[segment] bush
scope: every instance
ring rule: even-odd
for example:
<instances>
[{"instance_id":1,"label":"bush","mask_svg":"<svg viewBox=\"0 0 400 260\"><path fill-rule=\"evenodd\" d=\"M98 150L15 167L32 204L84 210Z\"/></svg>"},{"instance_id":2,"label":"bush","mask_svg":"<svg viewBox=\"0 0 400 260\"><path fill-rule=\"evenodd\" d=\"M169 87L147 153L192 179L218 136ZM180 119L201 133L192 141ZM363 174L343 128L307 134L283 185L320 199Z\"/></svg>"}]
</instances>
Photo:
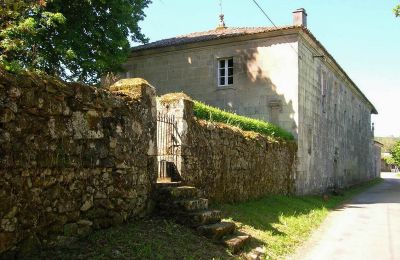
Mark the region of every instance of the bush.
<instances>
[{"instance_id":1,"label":"bush","mask_svg":"<svg viewBox=\"0 0 400 260\"><path fill-rule=\"evenodd\" d=\"M391 153L392 157L395 162L396 165L400 166L400 141L398 141L394 146L391 151Z\"/></svg>"},{"instance_id":2,"label":"bush","mask_svg":"<svg viewBox=\"0 0 400 260\"><path fill-rule=\"evenodd\" d=\"M389 165L395 165L396 163L392 156L384 156L383 158L385 162Z\"/></svg>"},{"instance_id":3,"label":"bush","mask_svg":"<svg viewBox=\"0 0 400 260\"><path fill-rule=\"evenodd\" d=\"M198 101L194 101L194 113L197 118L212 121L224 123L229 125L234 126L246 131L251 131L259 133L263 135L277 138L281 138L287 140L293 140L294 138L292 134L275 125L271 123L255 119L250 118L227 112L211 106L206 105Z\"/></svg>"}]
</instances>

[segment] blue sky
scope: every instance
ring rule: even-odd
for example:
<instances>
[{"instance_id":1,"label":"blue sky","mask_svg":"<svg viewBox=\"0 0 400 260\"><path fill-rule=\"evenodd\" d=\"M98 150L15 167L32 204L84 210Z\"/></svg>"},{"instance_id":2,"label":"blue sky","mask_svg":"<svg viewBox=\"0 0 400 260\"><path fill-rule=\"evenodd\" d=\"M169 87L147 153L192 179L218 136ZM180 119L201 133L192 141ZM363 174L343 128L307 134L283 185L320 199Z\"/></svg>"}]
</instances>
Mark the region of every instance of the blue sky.
<instances>
[{"instance_id":1,"label":"blue sky","mask_svg":"<svg viewBox=\"0 0 400 260\"><path fill-rule=\"evenodd\" d=\"M305 8L308 14L308 28L335 58L353 80L377 108L379 115L373 117L372 121L375 122L375 136L400 136L400 18L395 18L391 9L400 1L390 0L328 0L282 0L276 1L258 0L258 2L272 19L276 25L288 25L292 23L292 11L301 7ZM140 24L143 33L153 41L193 32L214 29L218 23L218 16L220 11L219 0L153 0L152 4L145 11L147 17ZM226 25L230 27L271 26L270 22L263 15L254 4L252 0L222 0L223 12L225 16Z\"/></svg>"}]
</instances>

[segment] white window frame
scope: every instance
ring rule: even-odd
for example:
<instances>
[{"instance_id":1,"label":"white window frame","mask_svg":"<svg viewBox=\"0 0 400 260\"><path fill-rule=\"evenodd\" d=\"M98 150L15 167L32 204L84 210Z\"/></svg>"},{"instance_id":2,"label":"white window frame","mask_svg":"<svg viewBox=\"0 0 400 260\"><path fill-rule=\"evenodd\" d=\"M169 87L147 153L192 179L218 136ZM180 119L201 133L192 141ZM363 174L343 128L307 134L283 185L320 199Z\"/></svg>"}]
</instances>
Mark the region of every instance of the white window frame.
<instances>
[{"instance_id":1,"label":"white window frame","mask_svg":"<svg viewBox=\"0 0 400 260\"><path fill-rule=\"evenodd\" d=\"M217 64L218 70L217 75L218 85L219 87L232 86L233 84L233 72L234 66L233 57L228 57L226 58L222 58L217 60L218 62L218 66ZM225 75L223 76L222 77L220 72L222 68L223 70L224 68ZM231 67L227 66L229 65L229 60L232 60L232 65ZM232 82L230 85L228 79L231 77L232 78ZM221 67L221 61L224 61L224 67ZM232 75L229 75L229 69L232 69ZM224 84L221 84L221 78L223 78Z\"/></svg>"}]
</instances>

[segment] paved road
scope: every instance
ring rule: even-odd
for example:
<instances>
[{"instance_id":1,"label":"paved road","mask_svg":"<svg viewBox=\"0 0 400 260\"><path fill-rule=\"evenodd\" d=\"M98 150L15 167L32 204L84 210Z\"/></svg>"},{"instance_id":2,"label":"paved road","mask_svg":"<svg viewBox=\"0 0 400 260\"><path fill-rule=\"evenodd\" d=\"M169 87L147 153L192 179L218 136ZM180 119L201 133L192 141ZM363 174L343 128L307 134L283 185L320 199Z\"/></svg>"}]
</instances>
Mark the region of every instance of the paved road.
<instances>
[{"instance_id":1,"label":"paved road","mask_svg":"<svg viewBox=\"0 0 400 260\"><path fill-rule=\"evenodd\" d=\"M331 259L386 259L400 259L400 179L391 173L383 173L384 182L371 188L355 197L341 208L332 212L317 231L312 236L298 252L293 258L298 259L328 260Z\"/></svg>"}]
</instances>

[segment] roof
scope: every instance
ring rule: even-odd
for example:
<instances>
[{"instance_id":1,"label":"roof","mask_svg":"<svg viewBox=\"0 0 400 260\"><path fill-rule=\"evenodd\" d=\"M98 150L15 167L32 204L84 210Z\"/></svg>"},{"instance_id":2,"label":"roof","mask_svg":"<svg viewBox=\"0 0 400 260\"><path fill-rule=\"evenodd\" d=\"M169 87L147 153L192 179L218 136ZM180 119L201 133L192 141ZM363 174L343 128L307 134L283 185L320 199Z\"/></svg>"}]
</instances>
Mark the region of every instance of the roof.
<instances>
[{"instance_id":1,"label":"roof","mask_svg":"<svg viewBox=\"0 0 400 260\"><path fill-rule=\"evenodd\" d=\"M172 38L165 39L142 45L134 47L130 50L134 51L145 50L156 48L159 48L186 44L214 40L227 38L240 36L245 35L249 35L282 30L298 28L300 26L287 26L283 27L245 27L237 28L233 27L219 28L212 30L201 32L196 32L184 35L177 36Z\"/></svg>"},{"instance_id":2,"label":"roof","mask_svg":"<svg viewBox=\"0 0 400 260\"><path fill-rule=\"evenodd\" d=\"M171 38L161 40L138 46L131 48L131 52L135 52L161 48L209 41L244 36L260 34L270 32L280 32L289 31L294 29L301 30L307 34L327 55L336 65L353 85L358 93L360 94L371 107L371 114L379 114L374 106L368 99L351 79L344 70L326 49L307 28L303 26L291 25L292 26L268 27L241 27L239 28L235 27L215 28L217 29L201 32L196 32Z\"/></svg>"}]
</instances>

